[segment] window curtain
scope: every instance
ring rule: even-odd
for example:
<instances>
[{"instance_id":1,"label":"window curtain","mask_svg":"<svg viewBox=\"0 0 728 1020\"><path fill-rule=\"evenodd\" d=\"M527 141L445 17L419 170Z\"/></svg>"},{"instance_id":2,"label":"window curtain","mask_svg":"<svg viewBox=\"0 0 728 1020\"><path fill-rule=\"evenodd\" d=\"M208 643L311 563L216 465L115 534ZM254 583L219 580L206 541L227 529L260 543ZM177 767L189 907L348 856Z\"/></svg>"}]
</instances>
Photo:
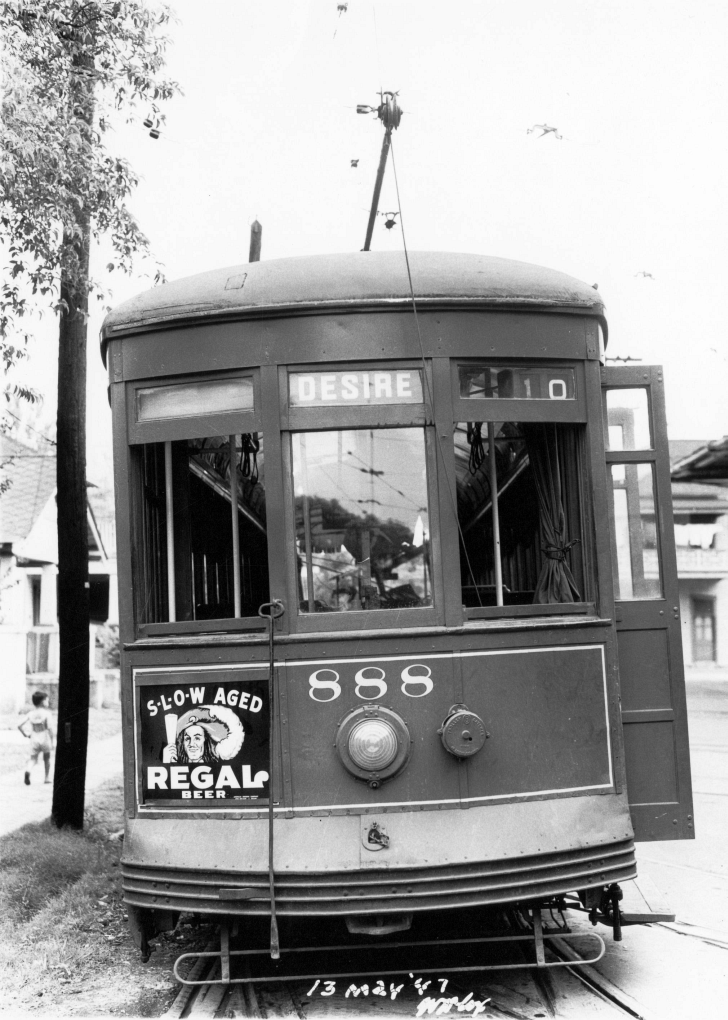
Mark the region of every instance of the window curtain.
<instances>
[{"instance_id":1,"label":"window curtain","mask_svg":"<svg viewBox=\"0 0 728 1020\"><path fill-rule=\"evenodd\" d=\"M558 429L557 425L534 425L522 423L522 428L538 498L540 522L541 546L545 557L538 579L533 600L534 604L570 603L582 600L566 558L566 554L578 540L568 541L566 530L566 518L562 497L562 480L561 457Z\"/></svg>"}]
</instances>

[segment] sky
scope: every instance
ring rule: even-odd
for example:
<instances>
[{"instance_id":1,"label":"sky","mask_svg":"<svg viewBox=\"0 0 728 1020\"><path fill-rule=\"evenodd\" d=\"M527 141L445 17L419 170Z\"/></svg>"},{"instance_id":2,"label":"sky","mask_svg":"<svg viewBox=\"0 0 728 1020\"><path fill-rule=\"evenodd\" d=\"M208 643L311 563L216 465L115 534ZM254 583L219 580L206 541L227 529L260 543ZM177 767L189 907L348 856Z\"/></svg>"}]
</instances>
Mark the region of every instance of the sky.
<instances>
[{"instance_id":1,"label":"sky","mask_svg":"<svg viewBox=\"0 0 728 1020\"><path fill-rule=\"evenodd\" d=\"M609 355L665 364L669 435L675 439L712 439L728 433L728 353L722 312L728 269L726 178L727 4L710 0L456 0L351 0L343 13L335 0L175 0L168 69L185 93L166 105L167 121L154 141L142 124L144 110L131 125L119 124L108 145L128 158L142 179L129 204L170 279L247 261L250 223L256 217L263 225L262 259L361 249L383 134L376 117L356 115L357 103L377 105L379 88L397 91L404 115L393 146L401 202L399 206L390 161L379 210L402 210L390 232L378 217L372 249L402 251L403 233L409 249L484 253L548 266L600 287L610 325ZM96 339L103 315L93 314L89 342L90 473L104 474L110 461L110 417ZM53 363L41 336L26 371L47 393L46 414L54 407ZM150 286L147 278L113 279L107 278L116 303ZM526 131L541 122L556 127L562 138ZM106 253L98 252L95 271L103 279Z\"/></svg>"}]
</instances>

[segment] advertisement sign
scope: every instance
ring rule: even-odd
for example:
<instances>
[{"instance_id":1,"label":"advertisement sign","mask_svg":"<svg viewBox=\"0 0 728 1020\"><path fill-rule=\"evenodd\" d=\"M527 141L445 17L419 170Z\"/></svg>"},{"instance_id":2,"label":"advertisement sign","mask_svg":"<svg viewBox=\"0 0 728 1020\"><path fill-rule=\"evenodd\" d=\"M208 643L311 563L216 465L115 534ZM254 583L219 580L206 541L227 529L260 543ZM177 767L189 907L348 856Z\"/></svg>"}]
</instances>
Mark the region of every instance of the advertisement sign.
<instances>
[{"instance_id":1,"label":"advertisement sign","mask_svg":"<svg viewBox=\"0 0 728 1020\"><path fill-rule=\"evenodd\" d=\"M269 715L268 680L257 671L196 672L160 673L138 684L136 692L139 729L138 757L141 774L142 804L174 801L176 806L197 808L223 805L233 802L267 801L269 788Z\"/></svg>"}]
</instances>

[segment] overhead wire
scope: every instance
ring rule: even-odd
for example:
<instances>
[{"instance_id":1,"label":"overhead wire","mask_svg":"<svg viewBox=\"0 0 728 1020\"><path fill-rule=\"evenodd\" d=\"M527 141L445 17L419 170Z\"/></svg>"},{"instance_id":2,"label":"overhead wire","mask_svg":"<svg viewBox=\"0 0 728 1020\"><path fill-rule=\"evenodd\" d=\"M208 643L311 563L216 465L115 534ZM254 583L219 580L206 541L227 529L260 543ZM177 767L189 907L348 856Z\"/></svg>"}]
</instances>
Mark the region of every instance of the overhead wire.
<instances>
[{"instance_id":1,"label":"overhead wire","mask_svg":"<svg viewBox=\"0 0 728 1020\"><path fill-rule=\"evenodd\" d=\"M25 428L27 428L38 435L51 445L57 446L57 442L55 440L51 439L31 425L24 422L22 419L6 407L3 412L13 417L17 421Z\"/></svg>"},{"instance_id":2,"label":"overhead wire","mask_svg":"<svg viewBox=\"0 0 728 1020\"><path fill-rule=\"evenodd\" d=\"M412 306L420 353L425 389L429 403L429 413L435 436L436 448L439 452L446 481L446 487L459 534L461 547L479 604L482 609L482 602L479 589L471 564L457 510L456 501L453 497L453 488L442 443L442 439L437 430L434 411L434 399L426 366L423 341L420 326L408 252L396 164L393 138L391 144L392 163L405 259Z\"/></svg>"}]
</instances>

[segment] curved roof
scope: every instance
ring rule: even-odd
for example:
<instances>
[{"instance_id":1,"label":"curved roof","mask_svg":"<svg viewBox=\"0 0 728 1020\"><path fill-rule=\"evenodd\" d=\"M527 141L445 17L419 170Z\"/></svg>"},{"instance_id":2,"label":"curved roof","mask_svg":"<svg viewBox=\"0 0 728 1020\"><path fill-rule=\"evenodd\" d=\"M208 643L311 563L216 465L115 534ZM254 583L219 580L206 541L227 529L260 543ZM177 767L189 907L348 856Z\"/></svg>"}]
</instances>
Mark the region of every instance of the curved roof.
<instances>
[{"instance_id":1,"label":"curved roof","mask_svg":"<svg viewBox=\"0 0 728 1020\"><path fill-rule=\"evenodd\" d=\"M102 345L111 338L155 327L212 318L246 318L295 310L335 311L365 307L408 307L411 299L406 260L403 252L357 252L353 253L307 256L256 262L184 278L147 291L121 304L106 317L102 327ZM563 273L522 262L480 255L453 253L415 252L408 254L417 306L455 306L512 307L572 311L603 318L604 305L596 289Z\"/></svg>"}]
</instances>

